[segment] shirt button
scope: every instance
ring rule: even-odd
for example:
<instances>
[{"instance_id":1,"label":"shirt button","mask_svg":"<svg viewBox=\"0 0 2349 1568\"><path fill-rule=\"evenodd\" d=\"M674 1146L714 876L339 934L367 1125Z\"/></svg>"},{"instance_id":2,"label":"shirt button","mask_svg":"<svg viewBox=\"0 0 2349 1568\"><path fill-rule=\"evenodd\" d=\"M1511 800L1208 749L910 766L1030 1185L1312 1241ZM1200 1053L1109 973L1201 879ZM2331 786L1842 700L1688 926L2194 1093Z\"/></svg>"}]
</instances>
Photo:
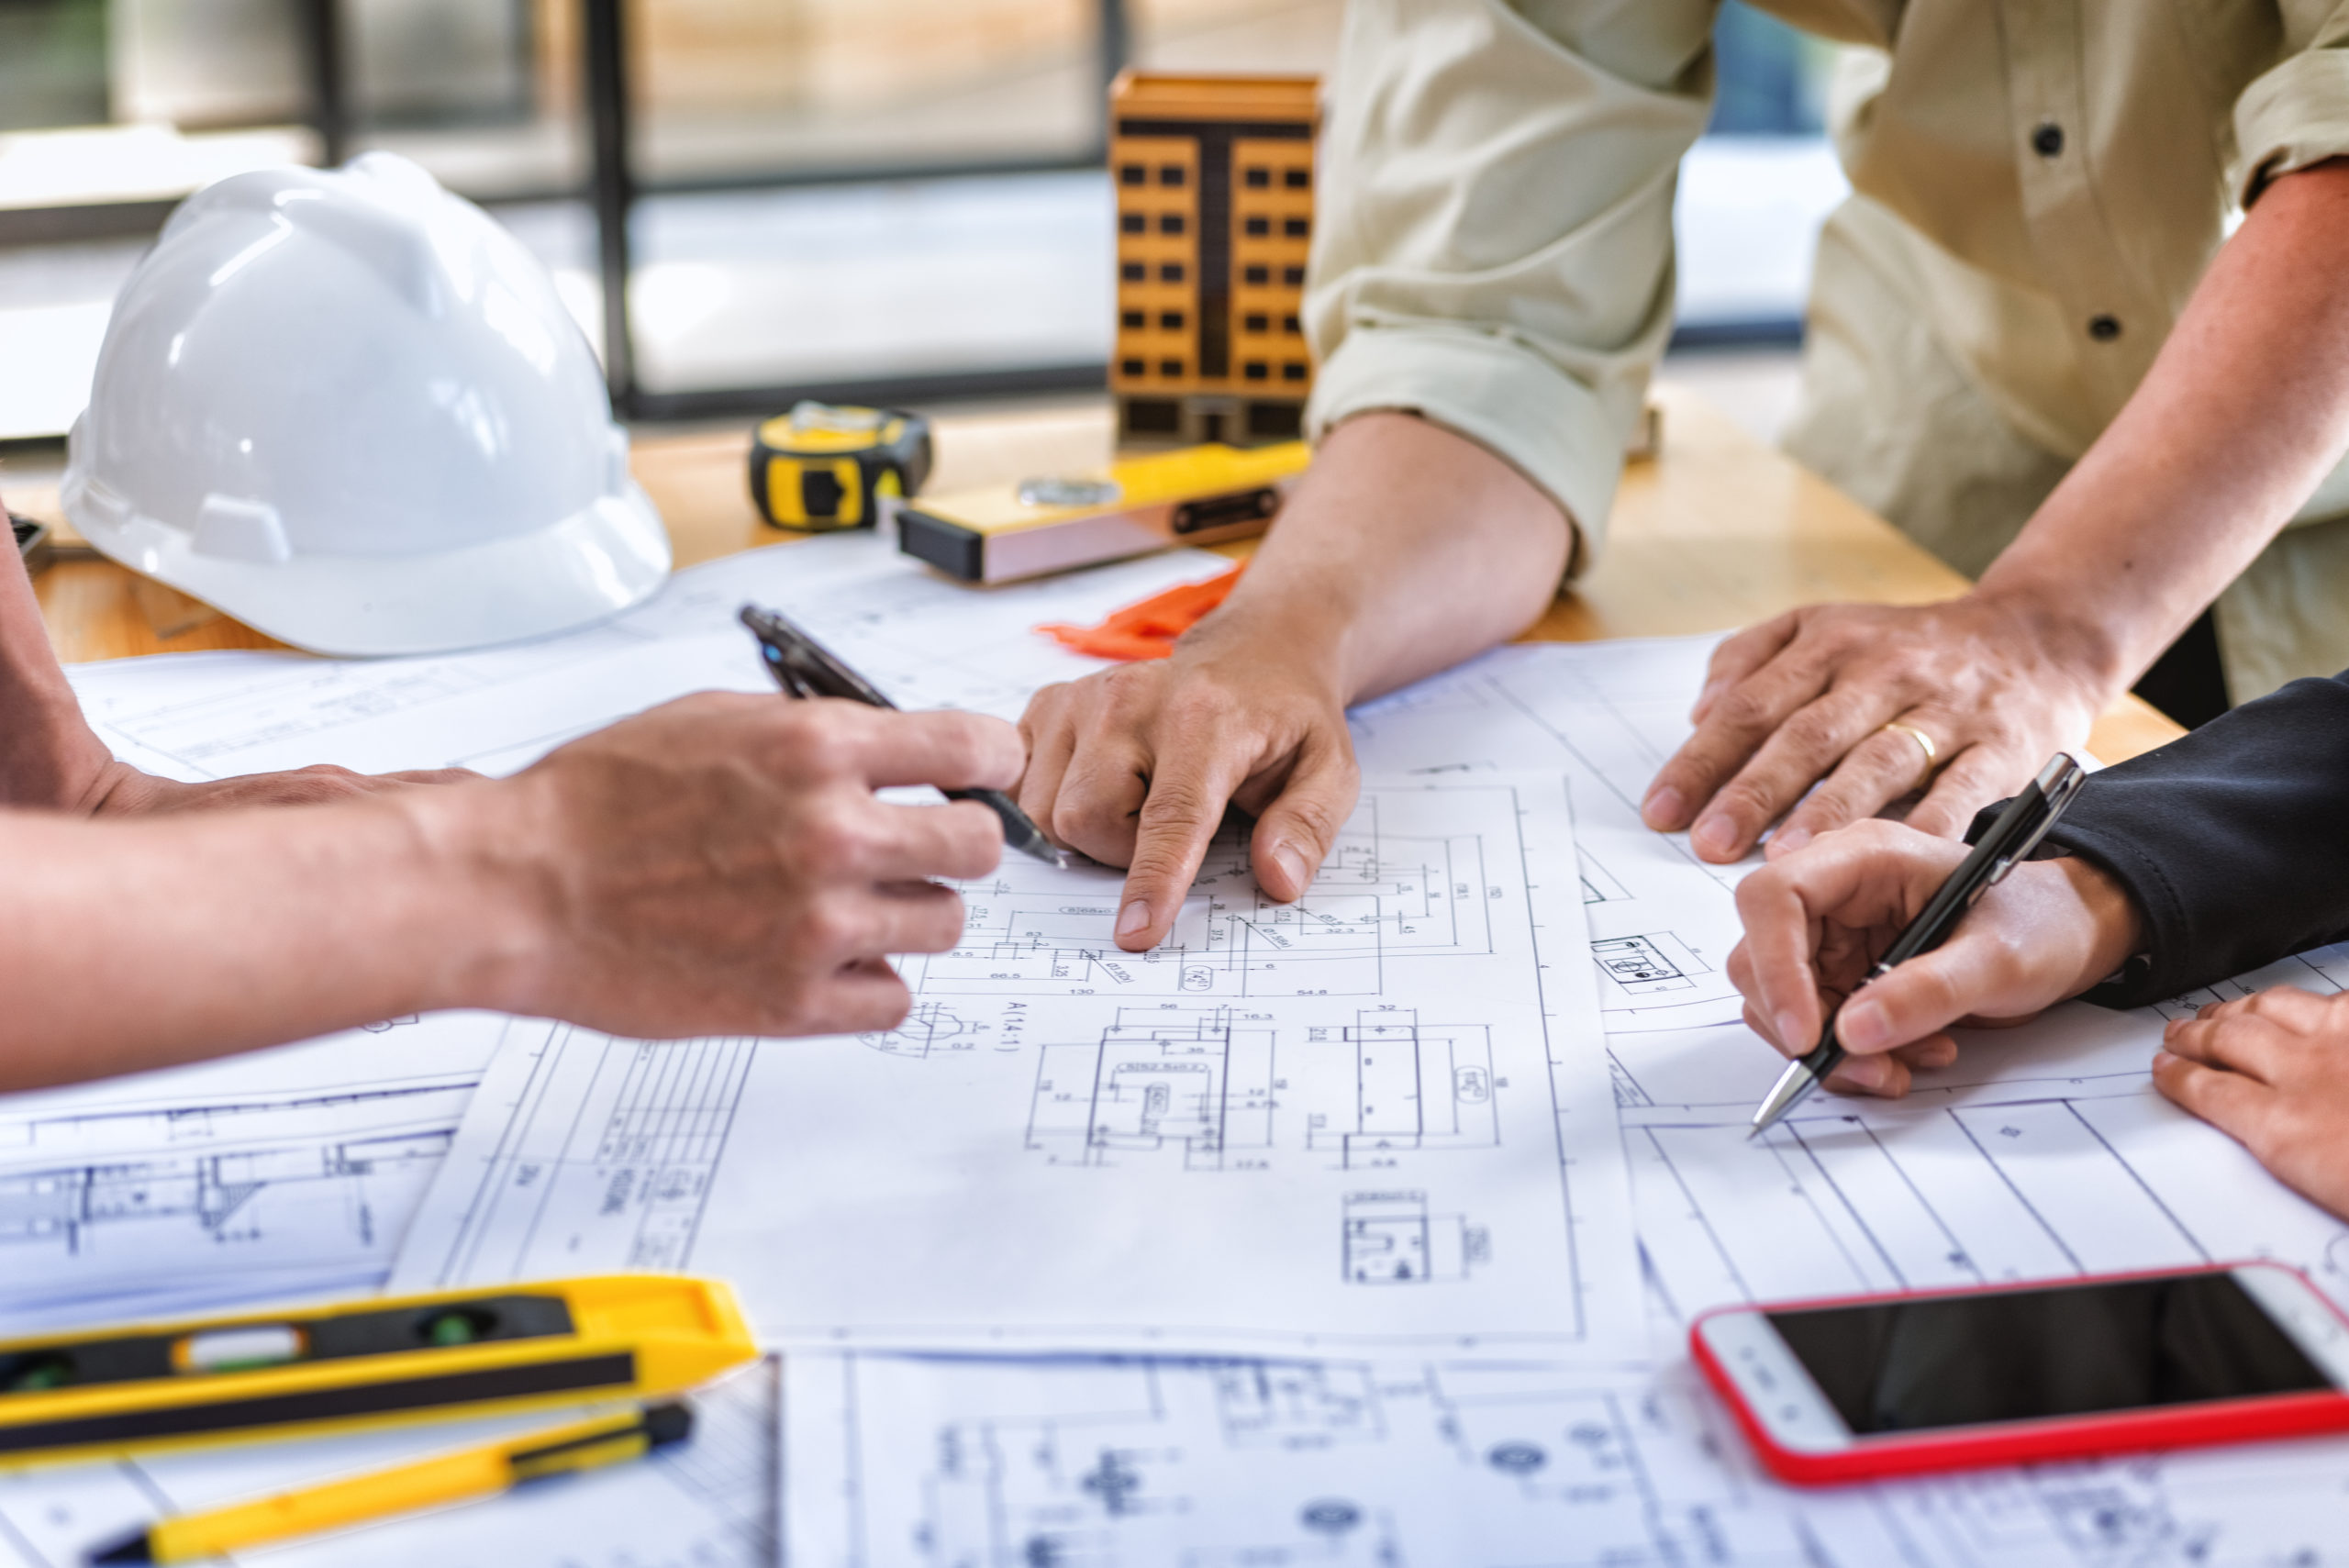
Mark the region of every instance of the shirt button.
<instances>
[{"instance_id":1,"label":"shirt button","mask_svg":"<svg viewBox=\"0 0 2349 1568\"><path fill-rule=\"evenodd\" d=\"M2060 126L2053 122L2042 122L2032 134L2032 145L2034 150L2043 158L2053 159L2062 152L2065 143L2065 135Z\"/></svg>"},{"instance_id":2,"label":"shirt button","mask_svg":"<svg viewBox=\"0 0 2349 1568\"><path fill-rule=\"evenodd\" d=\"M2118 338L2121 331L2121 326L2116 317L2110 315L2098 315L2087 323L2087 330L2092 339L2100 342L2107 342Z\"/></svg>"}]
</instances>

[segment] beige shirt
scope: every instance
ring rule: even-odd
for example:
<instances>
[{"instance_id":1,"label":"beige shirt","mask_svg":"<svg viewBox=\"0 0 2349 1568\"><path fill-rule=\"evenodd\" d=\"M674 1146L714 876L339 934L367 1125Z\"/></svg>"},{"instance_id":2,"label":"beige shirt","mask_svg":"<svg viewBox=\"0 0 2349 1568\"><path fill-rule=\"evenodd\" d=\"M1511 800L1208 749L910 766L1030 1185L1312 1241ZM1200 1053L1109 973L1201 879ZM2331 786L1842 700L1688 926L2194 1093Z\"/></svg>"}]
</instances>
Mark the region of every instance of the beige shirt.
<instances>
[{"instance_id":1,"label":"beige shirt","mask_svg":"<svg viewBox=\"0 0 2349 1568\"><path fill-rule=\"evenodd\" d=\"M2240 207L2277 176L2349 151L2349 0L1754 0L1788 22L1848 45L1831 118L1854 195L1822 233L1810 313L1804 405L1788 447L1964 571L1978 573L2133 393ZM1367 408L1413 408L1487 445L1547 489L1598 549L1627 437L1671 325L1675 172L1710 112L1712 0L1352 0L1327 112L1307 325L1321 364L1308 417L1313 430ZM2220 635L2237 701L2293 677L2349 666L2349 521L2292 529L2221 601ZM2329 479L2296 523L2349 512L2349 467Z\"/></svg>"}]
</instances>

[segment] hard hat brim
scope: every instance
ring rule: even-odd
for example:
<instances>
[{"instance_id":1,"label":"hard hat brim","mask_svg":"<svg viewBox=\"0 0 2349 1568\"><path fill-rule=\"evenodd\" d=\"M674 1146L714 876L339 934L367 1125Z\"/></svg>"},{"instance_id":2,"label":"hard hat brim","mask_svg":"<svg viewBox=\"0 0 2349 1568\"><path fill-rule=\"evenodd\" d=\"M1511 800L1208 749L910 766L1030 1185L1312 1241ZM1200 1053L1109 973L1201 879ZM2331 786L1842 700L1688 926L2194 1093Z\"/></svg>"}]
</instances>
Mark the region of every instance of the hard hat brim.
<instances>
[{"instance_id":1,"label":"hard hat brim","mask_svg":"<svg viewBox=\"0 0 2349 1568\"><path fill-rule=\"evenodd\" d=\"M649 496L631 480L566 519L531 533L421 556L305 556L275 562L228 559L195 550L190 532L142 517L74 468L69 470L61 497L64 512L93 548L134 571L167 583L273 638L317 654L361 657L444 652L529 639L589 625L645 601L667 577L673 558L668 535Z\"/></svg>"}]
</instances>

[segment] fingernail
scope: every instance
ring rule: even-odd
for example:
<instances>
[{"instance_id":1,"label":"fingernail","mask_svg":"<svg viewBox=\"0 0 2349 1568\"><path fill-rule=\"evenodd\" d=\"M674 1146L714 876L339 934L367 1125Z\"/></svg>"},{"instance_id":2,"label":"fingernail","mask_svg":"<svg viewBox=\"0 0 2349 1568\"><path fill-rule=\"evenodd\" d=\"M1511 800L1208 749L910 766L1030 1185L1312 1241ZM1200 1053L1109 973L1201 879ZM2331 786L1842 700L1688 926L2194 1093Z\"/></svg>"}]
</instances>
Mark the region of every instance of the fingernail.
<instances>
[{"instance_id":1,"label":"fingernail","mask_svg":"<svg viewBox=\"0 0 2349 1568\"><path fill-rule=\"evenodd\" d=\"M1642 817L1650 827L1662 830L1671 830L1680 821L1686 804L1678 791L1669 786L1658 785L1648 793L1642 808Z\"/></svg>"},{"instance_id":2,"label":"fingernail","mask_svg":"<svg viewBox=\"0 0 2349 1568\"><path fill-rule=\"evenodd\" d=\"M1806 828L1788 827L1781 829L1772 837L1768 851L1773 857L1793 853L1812 840L1813 835Z\"/></svg>"},{"instance_id":3,"label":"fingernail","mask_svg":"<svg viewBox=\"0 0 2349 1568\"><path fill-rule=\"evenodd\" d=\"M1775 1024L1781 1045L1792 1051L1807 1051L1812 1043L1804 1037L1808 1034L1800 1019L1789 1010L1776 1014Z\"/></svg>"},{"instance_id":4,"label":"fingernail","mask_svg":"<svg viewBox=\"0 0 2349 1568\"><path fill-rule=\"evenodd\" d=\"M1146 929L1151 925L1151 909L1146 900L1137 899L1128 902L1121 907L1114 934L1120 939L1137 934Z\"/></svg>"},{"instance_id":5,"label":"fingernail","mask_svg":"<svg viewBox=\"0 0 2349 1568\"><path fill-rule=\"evenodd\" d=\"M1865 1051L1881 1045L1889 1034L1888 1022L1880 1006L1870 999L1859 999L1849 1004L1837 1015L1836 1029L1840 1041L1850 1051Z\"/></svg>"},{"instance_id":6,"label":"fingernail","mask_svg":"<svg viewBox=\"0 0 2349 1568\"><path fill-rule=\"evenodd\" d=\"M1698 822L1692 832L1691 840L1700 853L1718 859L1725 859L1733 855L1738 834L1734 826L1725 816L1712 815Z\"/></svg>"},{"instance_id":7,"label":"fingernail","mask_svg":"<svg viewBox=\"0 0 2349 1568\"><path fill-rule=\"evenodd\" d=\"M1271 851L1271 858L1281 870L1291 891L1288 895L1292 899L1301 895L1308 885L1310 881L1304 856L1292 845L1281 842Z\"/></svg>"}]
</instances>

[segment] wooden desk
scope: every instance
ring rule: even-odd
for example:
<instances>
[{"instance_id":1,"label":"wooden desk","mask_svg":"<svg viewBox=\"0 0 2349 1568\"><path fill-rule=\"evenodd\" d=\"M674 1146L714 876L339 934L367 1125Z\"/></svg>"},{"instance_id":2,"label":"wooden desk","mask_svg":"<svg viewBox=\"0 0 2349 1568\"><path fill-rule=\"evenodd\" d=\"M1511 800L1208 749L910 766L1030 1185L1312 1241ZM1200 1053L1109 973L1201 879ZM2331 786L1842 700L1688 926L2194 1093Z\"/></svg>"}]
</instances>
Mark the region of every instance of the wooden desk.
<instances>
[{"instance_id":1,"label":"wooden desk","mask_svg":"<svg viewBox=\"0 0 2349 1568\"><path fill-rule=\"evenodd\" d=\"M1654 393L1664 410L1663 454L1627 472L1600 564L1558 601L1528 638L1558 641L1689 633L1736 628L1802 604L1838 599L1917 604L1962 593L1965 581L1831 486L1664 381ZM650 438L637 446L635 470L667 519L680 567L772 542L783 537L759 521L747 497L747 432ZM951 417L939 420L936 489L948 490L1097 464L1108 457L1112 426L1107 402L1090 400L1043 408ZM54 565L37 585L53 644L69 662L187 650L281 646L221 617L164 639L139 602L135 575L106 561L69 561ZM2174 723L2133 697L2124 699L2099 721L2090 746L2106 762L2131 757L2183 733ZM58 521L53 493L10 494L16 509Z\"/></svg>"}]
</instances>

